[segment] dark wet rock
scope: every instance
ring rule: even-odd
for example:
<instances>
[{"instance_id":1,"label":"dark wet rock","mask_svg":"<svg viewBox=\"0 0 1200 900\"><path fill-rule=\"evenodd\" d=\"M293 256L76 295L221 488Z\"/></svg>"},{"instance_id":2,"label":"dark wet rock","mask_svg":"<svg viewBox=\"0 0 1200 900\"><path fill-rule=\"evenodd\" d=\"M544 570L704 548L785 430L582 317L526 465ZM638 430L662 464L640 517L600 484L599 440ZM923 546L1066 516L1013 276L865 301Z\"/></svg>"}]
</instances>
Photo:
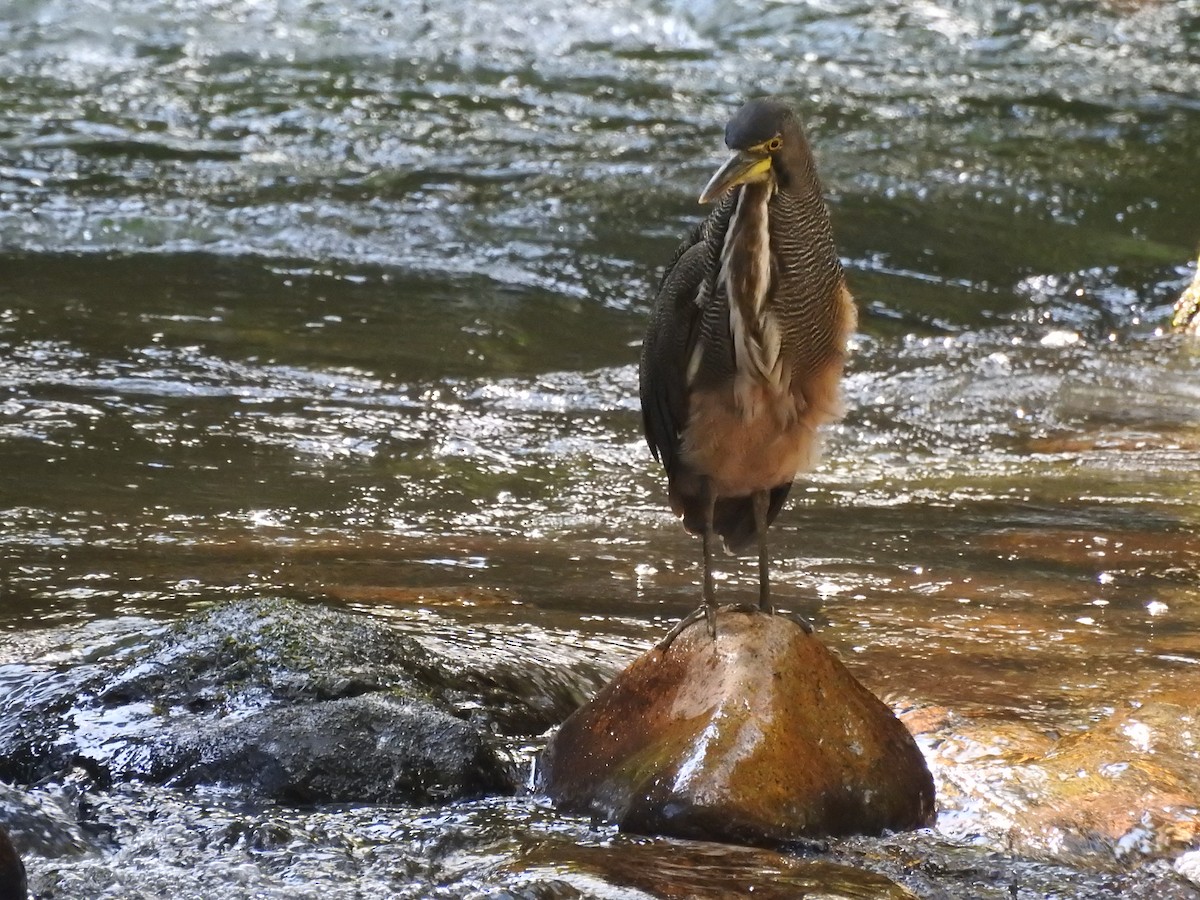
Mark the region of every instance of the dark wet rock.
<instances>
[{"instance_id":1,"label":"dark wet rock","mask_svg":"<svg viewBox=\"0 0 1200 900\"><path fill-rule=\"evenodd\" d=\"M915 742L886 706L863 687L819 641L789 619L725 608L719 615L717 640L711 640L701 622L679 635L666 654L656 648L643 655L562 726L545 752L541 781L551 798L563 809L596 813L630 831L754 843L782 842L805 837L915 828L930 824L934 814L933 782Z\"/></svg>"},{"instance_id":2,"label":"dark wet rock","mask_svg":"<svg viewBox=\"0 0 1200 900\"><path fill-rule=\"evenodd\" d=\"M106 680L99 698L108 705L146 703L195 711L229 712L279 702L337 699L379 691L399 691L431 701L475 722L480 728L512 735L538 734L559 723L585 700L589 689L601 681L601 675L502 651L489 653L476 646L463 653L463 636L445 653L435 653L380 618L321 605L270 599L221 605L183 621L144 654Z\"/></svg>"},{"instance_id":3,"label":"dark wet rock","mask_svg":"<svg viewBox=\"0 0 1200 900\"><path fill-rule=\"evenodd\" d=\"M28 893L25 869L19 856L4 827L0 824L0 900L26 900Z\"/></svg>"},{"instance_id":4,"label":"dark wet rock","mask_svg":"<svg viewBox=\"0 0 1200 900\"><path fill-rule=\"evenodd\" d=\"M1200 708L1191 696L1141 702L1117 711L1085 732L1058 737L1047 735L1028 725L967 718L947 710L914 712L904 717L928 749L943 806L940 826L949 833L970 836L982 833L1032 857L1069 861L1088 859L1092 865L1125 867L1144 859L1173 858L1200 843Z\"/></svg>"},{"instance_id":5,"label":"dark wet rock","mask_svg":"<svg viewBox=\"0 0 1200 900\"><path fill-rule=\"evenodd\" d=\"M64 733L71 715L82 699L90 697L103 686L106 667L84 660L72 665L49 663L11 664L0 667L0 779L27 784L70 767L76 745ZM112 642L102 642L99 654L118 653L120 649Z\"/></svg>"},{"instance_id":6,"label":"dark wet rock","mask_svg":"<svg viewBox=\"0 0 1200 900\"><path fill-rule=\"evenodd\" d=\"M473 727L424 701L397 700L384 695L368 695L291 708L285 707L219 723L216 728L196 730L170 778L181 787L212 783L247 788L255 797L295 803L324 802L432 803L512 791L514 785L496 752Z\"/></svg>"},{"instance_id":7,"label":"dark wet rock","mask_svg":"<svg viewBox=\"0 0 1200 900\"><path fill-rule=\"evenodd\" d=\"M329 801L419 802L515 790L519 779L510 749L563 719L603 677L596 667L577 669L494 647L490 653L464 652L464 639L431 641L433 652L383 619L315 604L263 600L219 605L168 626L113 637L71 659L12 666L0 678L19 687L0 702L0 776L26 785L75 765L84 766L100 784L134 778L157 783L221 783L239 786L254 796Z\"/></svg>"},{"instance_id":8,"label":"dark wet rock","mask_svg":"<svg viewBox=\"0 0 1200 900\"><path fill-rule=\"evenodd\" d=\"M161 708L180 708L195 712L210 710L229 712L274 701L337 699L383 689L406 688L413 690L437 677L436 663L417 642L388 629L378 620L321 606L276 600L223 604L183 620L145 651L132 658L107 680L98 697L107 706L145 702Z\"/></svg>"}]
</instances>

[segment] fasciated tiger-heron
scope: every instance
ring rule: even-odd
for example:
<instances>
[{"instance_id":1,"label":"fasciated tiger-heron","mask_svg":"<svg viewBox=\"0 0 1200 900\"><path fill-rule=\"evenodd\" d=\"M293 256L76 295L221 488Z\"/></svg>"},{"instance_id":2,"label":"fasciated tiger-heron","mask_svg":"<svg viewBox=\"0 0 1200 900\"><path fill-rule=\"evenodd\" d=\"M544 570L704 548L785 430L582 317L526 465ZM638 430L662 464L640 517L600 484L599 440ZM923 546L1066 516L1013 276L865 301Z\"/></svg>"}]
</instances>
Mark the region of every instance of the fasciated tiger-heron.
<instances>
[{"instance_id":1,"label":"fasciated tiger-heron","mask_svg":"<svg viewBox=\"0 0 1200 900\"><path fill-rule=\"evenodd\" d=\"M772 612L766 531L781 510L796 475L814 466L819 452L818 427L842 415L840 387L848 338L857 324L855 308L845 282L809 144L798 118L787 105L765 98L745 103L728 122L724 138L733 155L704 186L699 202L716 204L679 247L661 279L640 358L640 392L645 434L652 453L665 467L671 507L689 531L703 536L703 606L669 635L664 644L703 611L711 634L716 634L713 547L718 534L733 553L758 540L759 609Z\"/></svg>"}]
</instances>

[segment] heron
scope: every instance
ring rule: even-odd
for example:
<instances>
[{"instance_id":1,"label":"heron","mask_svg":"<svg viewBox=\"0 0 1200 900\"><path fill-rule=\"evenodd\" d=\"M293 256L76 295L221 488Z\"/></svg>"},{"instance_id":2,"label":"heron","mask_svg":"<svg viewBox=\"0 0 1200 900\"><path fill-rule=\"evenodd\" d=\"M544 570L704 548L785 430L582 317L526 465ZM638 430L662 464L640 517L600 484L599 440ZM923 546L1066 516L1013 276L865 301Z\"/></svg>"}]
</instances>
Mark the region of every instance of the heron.
<instances>
[{"instance_id":1,"label":"heron","mask_svg":"<svg viewBox=\"0 0 1200 900\"><path fill-rule=\"evenodd\" d=\"M757 540L760 610L772 613L767 530L782 508L797 474L811 469L819 459L819 427L842 416L841 383L849 338L856 326L856 311L837 252L812 153L800 120L789 106L771 98L747 101L726 124L725 143L733 153L705 185L698 200L714 207L678 247L659 284L640 358L640 398L646 440L654 457L665 468L670 506L688 531L703 537L703 605L677 625L663 645L702 615L715 639L717 606L713 578L713 555L716 536L735 554Z\"/></svg>"}]
</instances>

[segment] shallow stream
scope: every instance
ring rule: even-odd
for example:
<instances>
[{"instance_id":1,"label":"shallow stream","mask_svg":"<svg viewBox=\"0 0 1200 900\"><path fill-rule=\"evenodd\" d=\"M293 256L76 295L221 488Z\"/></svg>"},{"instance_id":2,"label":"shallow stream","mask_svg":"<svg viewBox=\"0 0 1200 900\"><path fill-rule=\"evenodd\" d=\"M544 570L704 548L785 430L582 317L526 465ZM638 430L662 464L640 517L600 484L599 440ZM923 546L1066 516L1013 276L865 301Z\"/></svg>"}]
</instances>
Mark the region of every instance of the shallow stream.
<instances>
[{"instance_id":1,"label":"shallow stream","mask_svg":"<svg viewBox=\"0 0 1200 900\"><path fill-rule=\"evenodd\" d=\"M93 801L114 838L103 851L27 855L33 888L51 897L741 897L748 879L772 896L883 896L870 885L803 868L845 863L899 880L924 897L1200 897L1171 862L1200 843L1185 801L1178 831L1076 843L1028 828L1036 789L1007 781L1009 766L1111 722L1143 763L1200 792L1200 727L1187 715L1136 716L1141 709L1197 711L1200 677L1200 347L1166 332L1171 303L1191 278L1200 225L1200 2L1020 2L1014 0L505 3L270 0L19 0L0 7L0 664L59 659L224 598L295 597L361 610L463 654L527 650L619 668L698 602L699 548L668 513L660 474L641 439L635 362L657 270L701 211L694 199L722 155L722 123L747 95L789 98L807 121L861 321L847 383L849 416L827 434L825 459L772 529L778 604L808 616L855 674L897 709L938 719L925 743L945 804L937 833L784 855L619 836L523 797L443 809L245 810L211 797L126 785ZM719 589L729 600L753 594L754 566L728 559ZM36 802L70 807L71 784L42 786ZM936 860L914 876L904 859Z\"/></svg>"}]
</instances>

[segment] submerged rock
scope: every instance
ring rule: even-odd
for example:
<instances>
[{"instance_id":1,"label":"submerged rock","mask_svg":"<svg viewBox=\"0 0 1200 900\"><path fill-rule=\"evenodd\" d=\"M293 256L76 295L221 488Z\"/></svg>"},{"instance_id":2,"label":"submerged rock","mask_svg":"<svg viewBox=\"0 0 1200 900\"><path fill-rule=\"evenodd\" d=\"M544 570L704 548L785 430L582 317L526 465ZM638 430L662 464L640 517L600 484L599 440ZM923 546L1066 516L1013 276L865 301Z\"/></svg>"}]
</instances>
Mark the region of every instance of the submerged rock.
<instances>
[{"instance_id":1,"label":"submerged rock","mask_svg":"<svg viewBox=\"0 0 1200 900\"><path fill-rule=\"evenodd\" d=\"M626 897L689 900L696 898L750 897L759 900L790 900L807 897L834 900L916 900L917 895L882 875L860 868L769 851L714 843L669 841L659 838L640 843L632 842L593 844L557 839L524 844L504 868L511 891L503 896L542 897Z\"/></svg>"},{"instance_id":2,"label":"submerged rock","mask_svg":"<svg viewBox=\"0 0 1200 900\"><path fill-rule=\"evenodd\" d=\"M543 760L542 785L562 809L597 813L630 831L754 843L776 843L807 837L917 828L931 823L935 814L933 782L914 740L886 706L863 687L819 641L790 619L722 608L715 642L700 621L682 633L665 653L656 648L643 655L565 723L551 741Z\"/></svg>"},{"instance_id":3,"label":"submerged rock","mask_svg":"<svg viewBox=\"0 0 1200 900\"><path fill-rule=\"evenodd\" d=\"M1192 695L1133 702L1083 732L1061 736L1046 735L1031 726L963 716L948 710L915 710L904 719L928 748L944 809L940 827L952 836L973 837L983 834L1031 857L1106 866L1128 866L1146 859L1170 859L1196 847L1200 839L1200 708Z\"/></svg>"},{"instance_id":4,"label":"submerged rock","mask_svg":"<svg viewBox=\"0 0 1200 900\"><path fill-rule=\"evenodd\" d=\"M88 782L86 773L75 772L68 775L67 784L41 787L28 791L0 782L0 820L20 853L32 853L48 858L59 858L84 853L94 848L78 822L78 806L79 784Z\"/></svg>"}]
</instances>

